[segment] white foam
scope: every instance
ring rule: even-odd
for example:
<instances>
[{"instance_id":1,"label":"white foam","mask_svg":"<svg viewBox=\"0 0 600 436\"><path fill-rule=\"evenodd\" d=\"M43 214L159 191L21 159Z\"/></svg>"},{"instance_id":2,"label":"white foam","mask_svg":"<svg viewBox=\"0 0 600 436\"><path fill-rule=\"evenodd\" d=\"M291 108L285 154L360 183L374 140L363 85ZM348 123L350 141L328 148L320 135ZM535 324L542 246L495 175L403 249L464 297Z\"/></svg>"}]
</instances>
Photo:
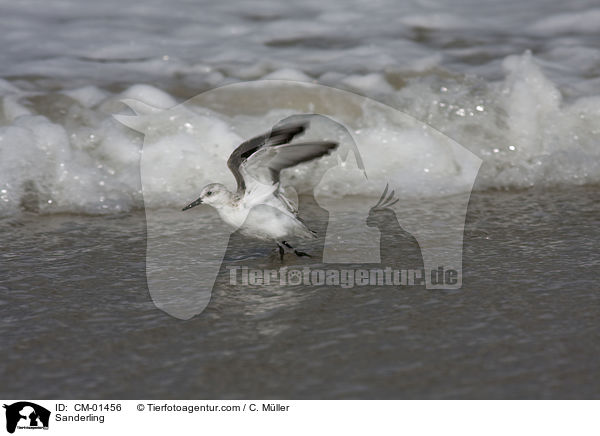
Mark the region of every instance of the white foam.
<instances>
[{"instance_id":1,"label":"white foam","mask_svg":"<svg viewBox=\"0 0 600 436\"><path fill-rule=\"evenodd\" d=\"M468 20L452 13L432 13L427 14L414 14L401 17L399 21L403 24L408 26L417 27L428 29L440 29L444 30L457 29L461 29L467 27L472 27L474 23L472 20Z\"/></svg>"},{"instance_id":2,"label":"white foam","mask_svg":"<svg viewBox=\"0 0 600 436\"><path fill-rule=\"evenodd\" d=\"M83 106L87 108L90 108L98 104L107 99L108 93L102 90L95 86L89 86L83 87L71 90L66 90L62 92L64 94L75 100Z\"/></svg>"},{"instance_id":3,"label":"white foam","mask_svg":"<svg viewBox=\"0 0 600 436\"><path fill-rule=\"evenodd\" d=\"M20 92L19 91L18 87L15 86L9 82L0 78L0 95L6 95L16 93Z\"/></svg>"},{"instance_id":4,"label":"white foam","mask_svg":"<svg viewBox=\"0 0 600 436\"><path fill-rule=\"evenodd\" d=\"M600 9L591 9L586 11L557 14L542 18L533 23L530 29L535 32L547 35L555 35L558 33L568 33L581 32L593 34L600 31Z\"/></svg>"},{"instance_id":5,"label":"white foam","mask_svg":"<svg viewBox=\"0 0 600 436\"><path fill-rule=\"evenodd\" d=\"M312 80L311 78L302 72L294 69L286 68L285 69L281 69L268 74L263 77L263 79L291 80L296 81L305 81L307 82Z\"/></svg>"},{"instance_id":6,"label":"white foam","mask_svg":"<svg viewBox=\"0 0 600 436\"><path fill-rule=\"evenodd\" d=\"M167 109L176 105L177 101L169 94L153 86L142 84L136 84L121 93L120 97L124 99L129 98L134 100L138 100L152 106L163 109Z\"/></svg>"},{"instance_id":7,"label":"white foam","mask_svg":"<svg viewBox=\"0 0 600 436\"><path fill-rule=\"evenodd\" d=\"M361 92L369 94L386 93L390 93L394 91L390 84L385 79L382 74L374 73L364 75L350 75L343 79L341 83L351 89Z\"/></svg>"},{"instance_id":8,"label":"white foam","mask_svg":"<svg viewBox=\"0 0 600 436\"><path fill-rule=\"evenodd\" d=\"M31 111L21 104L20 104L17 96L8 95L2 99L3 115L4 120L8 122L12 122L17 118L24 115L30 115Z\"/></svg>"},{"instance_id":9,"label":"white foam","mask_svg":"<svg viewBox=\"0 0 600 436\"><path fill-rule=\"evenodd\" d=\"M114 93L100 86L70 86L57 93L50 91L25 92L16 84L0 81L2 100L0 136L0 214L17 213L24 209L42 212L111 213L142 207L144 199L146 207L179 207L194 197L205 183L219 180L232 186L234 180L224 164L233 148L252 133L258 133L291 113L285 105L270 112L246 116L243 130L232 130L227 114L215 112L194 115L192 124L166 110L152 119L153 139L145 144L143 152L151 170L144 174L144 197L140 180L140 154L143 138L112 118L112 114L123 110L122 99L133 99L161 109L171 109L179 101L166 90L143 83L131 84L124 92ZM147 70L155 74L176 69L193 72L203 84L243 77L312 81L311 77L319 77L320 82L377 97L385 97L387 102L443 132L484 160L475 189L600 183L600 97L594 94L566 99L558 86L530 53L503 58L498 64L503 78L493 81L467 75L426 70L442 62L439 53L420 57L423 68L388 68L384 75L379 68L381 56L374 67L364 60L373 59L364 48L350 48L356 57L342 68L332 68L333 63L307 68L284 66L269 62L232 64L226 58L218 71L207 63L188 65L182 61L157 59L142 62ZM360 120L364 128L352 133L364 140L370 152L363 157L371 172L370 179L379 182L392 181L399 187L398 194L425 197L459 192L469 184L457 178L462 166L435 138L424 136L415 129L400 130L390 121L368 114ZM332 195L354 194L377 195L380 186L365 184L358 187L352 177L331 179L328 191ZM311 176L310 165L293 171L294 181L301 193ZM112 71L139 71L134 67L117 63ZM316 25L310 28L315 35L326 30L323 26ZM351 14L340 18L340 22L355 20ZM448 22L445 27L459 26L460 22ZM293 28L288 36L295 36L299 28ZM354 64L374 68L363 71ZM398 157L393 161L389 160L390 153Z\"/></svg>"}]
</instances>

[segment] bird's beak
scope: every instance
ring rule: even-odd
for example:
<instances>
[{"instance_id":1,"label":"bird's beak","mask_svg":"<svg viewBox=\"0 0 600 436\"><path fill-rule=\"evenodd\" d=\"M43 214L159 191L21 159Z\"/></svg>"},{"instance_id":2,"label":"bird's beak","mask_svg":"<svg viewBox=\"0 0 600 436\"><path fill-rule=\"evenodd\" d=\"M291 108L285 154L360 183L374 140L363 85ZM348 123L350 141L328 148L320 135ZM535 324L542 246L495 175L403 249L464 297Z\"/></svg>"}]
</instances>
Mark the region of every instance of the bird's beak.
<instances>
[{"instance_id":1,"label":"bird's beak","mask_svg":"<svg viewBox=\"0 0 600 436\"><path fill-rule=\"evenodd\" d=\"M198 199L189 204L182 209L182 211L185 211L194 207L200 204L202 204L202 200L203 199L199 198Z\"/></svg>"}]
</instances>

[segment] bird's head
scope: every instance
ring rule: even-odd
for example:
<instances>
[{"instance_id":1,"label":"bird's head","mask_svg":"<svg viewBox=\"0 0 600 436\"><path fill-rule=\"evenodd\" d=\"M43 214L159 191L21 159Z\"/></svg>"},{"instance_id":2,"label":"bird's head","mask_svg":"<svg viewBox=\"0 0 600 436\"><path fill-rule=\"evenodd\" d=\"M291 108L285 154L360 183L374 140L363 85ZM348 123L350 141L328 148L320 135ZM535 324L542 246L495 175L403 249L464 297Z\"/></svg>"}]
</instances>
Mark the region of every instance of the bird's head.
<instances>
[{"instance_id":1,"label":"bird's head","mask_svg":"<svg viewBox=\"0 0 600 436\"><path fill-rule=\"evenodd\" d=\"M199 198L192 202L182 209L184 211L201 204L208 204L218 209L219 208L232 201L233 194L223 185L218 183L213 183L204 187L201 192Z\"/></svg>"}]
</instances>

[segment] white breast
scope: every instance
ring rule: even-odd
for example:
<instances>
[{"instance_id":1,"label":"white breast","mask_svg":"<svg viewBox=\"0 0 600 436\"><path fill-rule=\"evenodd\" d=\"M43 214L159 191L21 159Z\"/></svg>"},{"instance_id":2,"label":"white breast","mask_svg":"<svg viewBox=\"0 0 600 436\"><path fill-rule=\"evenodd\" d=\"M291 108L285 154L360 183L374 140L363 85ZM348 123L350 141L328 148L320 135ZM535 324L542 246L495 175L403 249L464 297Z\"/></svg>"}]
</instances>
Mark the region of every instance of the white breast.
<instances>
[{"instance_id":1,"label":"white breast","mask_svg":"<svg viewBox=\"0 0 600 436\"><path fill-rule=\"evenodd\" d=\"M225 206L217 210L222 220L231 226L237 229L243 225L248 215L249 210L241 205L237 207L229 206Z\"/></svg>"}]
</instances>

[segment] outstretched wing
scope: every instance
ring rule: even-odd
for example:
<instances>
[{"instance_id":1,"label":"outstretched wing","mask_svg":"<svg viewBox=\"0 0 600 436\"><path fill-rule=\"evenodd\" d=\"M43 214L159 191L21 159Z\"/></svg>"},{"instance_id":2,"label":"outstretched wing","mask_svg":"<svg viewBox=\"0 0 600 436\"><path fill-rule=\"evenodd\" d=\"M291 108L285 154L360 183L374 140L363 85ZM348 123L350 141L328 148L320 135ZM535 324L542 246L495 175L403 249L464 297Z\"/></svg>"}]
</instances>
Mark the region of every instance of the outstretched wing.
<instances>
[{"instance_id":1,"label":"outstretched wing","mask_svg":"<svg viewBox=\"0 0 600 436\"><path fill-rule=\"evenodd\" d=\"M244 180L242 165L244 165L249 158L260 149L264 147L273 146L289 143L295 136L304 132L309 123L295 123L271 129L271 131L253 138L244 142L235 149L230 156L227 163L236 180L238 193L242 193L246 188L246 184Z\"/></svg>"},{"instance_id":2,"label":"outstretched wing","mask_svg":"<svg viewBox=\"0 0 600 436\"><path fill-rule=\"evenodd\" d=\"M337 142L322 141L314 142L287 144L260 149L245 162L242 167L242 172L247 174L256 180L263 183L274 184L278 183L281 170L324 156L337 147Z\"/></svg>"},{"instance_id":3,"label":"outstretched wing","mask_svg":"<svg viewBox=\"0 0 600 436\"><path fill-rule=\"evenodd\" d=\"M249 183L258 182L265 185L271 186L278 183L281 170L315 159L327 154L338 146L337 142L324 141L289 144L295 136L304 132L309 124L305 122L277 126L267 133L251 139L243 143L233 152L228 161L228 166L236 178L238 193L243 193Z\"/></svg>"}]
</instances>

